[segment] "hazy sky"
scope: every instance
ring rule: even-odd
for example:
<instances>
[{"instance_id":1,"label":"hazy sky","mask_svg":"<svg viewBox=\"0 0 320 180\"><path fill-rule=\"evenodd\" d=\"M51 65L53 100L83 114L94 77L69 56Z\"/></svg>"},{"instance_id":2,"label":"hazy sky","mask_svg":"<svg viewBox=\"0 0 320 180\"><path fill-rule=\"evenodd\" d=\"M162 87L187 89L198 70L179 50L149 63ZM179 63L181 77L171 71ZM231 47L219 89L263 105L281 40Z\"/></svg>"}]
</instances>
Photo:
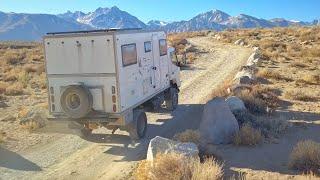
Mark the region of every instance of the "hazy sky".
<instances>
[{"instance_id":1,"label":"hazy sky","mask_svg":"<svg viewBox=\"0 0 320 180\"><path fill-rule=\"evenodd\" d=\"M93 11L99 7L108 7L117 6L121 9L124 10L137 17L144 22L154 19L169 21L188 20L199 13L208 11L214 9L219 9L231 15L237 15L241 13L263 18L269 19L277 17L283 17L292 20L298 20L309 21L320 18L320 0L0 0L0 11L9 12L40 13L56 14L65 12L69 10L73 11L78 10L85 12Z\"/></svg>"}]
</instances>

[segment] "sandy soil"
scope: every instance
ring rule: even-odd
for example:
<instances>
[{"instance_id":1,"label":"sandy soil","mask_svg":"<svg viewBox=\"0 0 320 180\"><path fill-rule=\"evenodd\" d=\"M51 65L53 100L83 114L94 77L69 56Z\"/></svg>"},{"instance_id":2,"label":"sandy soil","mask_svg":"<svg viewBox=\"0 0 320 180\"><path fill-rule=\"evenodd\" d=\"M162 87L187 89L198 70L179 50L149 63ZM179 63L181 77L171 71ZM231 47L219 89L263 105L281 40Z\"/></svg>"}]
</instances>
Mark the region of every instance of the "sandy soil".
<instances>
[{"instance_id":1,"label":"sandy soil","mask_svg":"<svg viewBox=\"0 0 320 180\"><path fill-rule=\"evenodd\" d=\"M204 50L190 68L185 69L181 72L182 86L179 100L181 105L173 112L164 111L157 113L148 113L148 117L149 123L147 137L139 142L132 142L125 132L119 132L109 136L110 132L104 129L97 130L93 136L86 140L79 138L75 133L68 129L66 123L51 123L36 133L31 134L32 137L36 136L38 141L26 147L17 139L23 148L14 148L14 142L6 146L0 148L0 179L118 179L130 177L130 174L137 161L144 159L146 155L147 146L150 139L156 136L172 137L175 133L180 132L186 129L197 129L201 118L202 106L208 96L211 92L229 76L236 73L239 67L245 63L251 52L251 49L214 42L210 39L205 37L190 39L191 43Z\"/></svg>"}]
</instances>

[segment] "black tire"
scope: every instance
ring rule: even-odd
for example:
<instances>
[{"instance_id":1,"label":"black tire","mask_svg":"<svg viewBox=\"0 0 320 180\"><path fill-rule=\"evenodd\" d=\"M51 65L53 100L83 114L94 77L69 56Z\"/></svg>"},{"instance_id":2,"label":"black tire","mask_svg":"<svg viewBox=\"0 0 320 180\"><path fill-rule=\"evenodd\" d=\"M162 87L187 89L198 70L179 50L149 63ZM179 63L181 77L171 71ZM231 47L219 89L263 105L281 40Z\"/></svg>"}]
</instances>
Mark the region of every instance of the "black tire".
<instances>
[{"instance_id":1,"label":"black tire","mask_svg":"<svg viewBox=\"0 0 320 180\"><path fill-rule=\"evenodd\" d=\"M178 95L178 91L177 89L172 87L173 88L171 88L166 92L165 99L165 103L168 110L172 111L176 109L178 105L178 100L179 96Z\"/></svg>"},{"instance_id":2,"label":"black tire","mask_svg":"<svg viewBox=\"0 0 320 180\"><path fill-rule=\"evenodd\" d=\"M128 125L127 127L127 131L128 131L131 138L131 139L136 140L138 140L144 138L147 130L147 120L146 113L143 111L139 109L135 109L137 110L133 110L133 122Z\"/></svg>"},{"instance_id":3,"label":"black tire","mask_svg":"<svg viewBox=\"0 0 320 180\"><path fill-rule=\"evenodd\" d=\"M61 96L60 101L62 109L68 117L75 119L77 119L85 117L92 109L93 100L92 96L90 92L86 87L77 85L74 85L67 87L63 92Z\"/></svg>"}]
</instances>

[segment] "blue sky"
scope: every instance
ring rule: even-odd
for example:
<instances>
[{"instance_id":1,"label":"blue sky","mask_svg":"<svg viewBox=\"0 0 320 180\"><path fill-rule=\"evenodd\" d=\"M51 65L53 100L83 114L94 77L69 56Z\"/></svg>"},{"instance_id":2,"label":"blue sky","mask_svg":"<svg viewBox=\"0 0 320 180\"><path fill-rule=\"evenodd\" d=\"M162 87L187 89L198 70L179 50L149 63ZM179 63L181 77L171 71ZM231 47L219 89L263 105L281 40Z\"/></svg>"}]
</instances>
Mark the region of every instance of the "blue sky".
<instances>
[{"instance_id":1,"label":"blue sky","mask_svg":"<svg viewBox=\"0 0 320 180\"><path fill-rule=\"evenodd\" d=\"M79 10L86 12L94 11L97 7L106 7L117 6L121 9L124 10L137 17L144 22L154 19L169 21L187 20L202 12L205 12L214 9L219 9L231 15L237 15L242 13L262 18L270 19L277 17L283 17L292 20L298 20L309 21L320 18L320 0L0 0L0 11L9 12L40 13L58 14L70 10L72 11Z\"/></svg>"}]
</instances>

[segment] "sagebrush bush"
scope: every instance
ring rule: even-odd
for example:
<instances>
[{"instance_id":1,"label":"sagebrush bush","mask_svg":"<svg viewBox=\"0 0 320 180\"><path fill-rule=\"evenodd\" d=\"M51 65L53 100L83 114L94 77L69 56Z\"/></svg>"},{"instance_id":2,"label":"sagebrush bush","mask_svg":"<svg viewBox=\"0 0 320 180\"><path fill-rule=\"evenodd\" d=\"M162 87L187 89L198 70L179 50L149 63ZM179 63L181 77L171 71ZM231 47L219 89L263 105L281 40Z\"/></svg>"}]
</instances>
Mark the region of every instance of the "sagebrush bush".
<instances>
[{"instance_id":1,"label":"sagebrush bush","mask_svg":"<svg viewBox=\"0 0 320 180\"><path fill-rule=\"evenodd\" d=\"M301 101L306 101L304 102L311 101L315 101L316 99L316 97L312 95L308 92L298 89L290 89L288 90L284 93L284 97L288 99L296 100Z\"/></svg>"},{"instance_id":2,"label":"sagebrush bush","mask_svg":"<svg viewBox=\"0 0 320 180\"><path fill-rule=\"evenodd\" d=\"M244 124L240 129L238 133L235 134L233 140L233 144L237 145L238 146L242 145L247 146L253 146L258 144L262 141L263 137L260 130L258 129L253 128L250 124Z\"/></svg>"},{"instance_id":3,"label":"sagebrush bush","mask_svg":"<svg viewBox=\"0 0 320 180\"><path fill-rule=\"evenodd\" d=\"M299 170L304 172L308 172L312 171L313 172L317 172L320 168L320 143L315 142L310 140L304 140L306 141L301 141L297 143L297 144L293 149L290 155L289 160L289 167L293 169Z\"/></svg>"},{"instance_id":4,"label":"sagebrush bush","mask_svg":"<svg viewBox=\"0 0 320 180\"><path fill-rule=\"evenodd\" d=\"M250 112L255 113L266 113L266 104L263 100L259 98L254 96L254 94L249 91L240 91L242 92L238 93L238 97L243 101L246 107Z\"/></svg>"},{"instance_id":5,"label":"sagebrush bush","mask_svg":"<svg viewBox=\"0 0 320 180\"><path fill-rule=\"evenodd\" d=\"M25 54L24 53L20 53L15 51L7 51L3 56L4 61L8 64L11 65L13 65L19 63L24 60L25 56Z\"/></svg>"},{"instance_id":6,"label":"sagebrush bush","mask_svg":"<svg viewBox=\"0 0 320 180\"><path fill-rule=\"evenodd\" d=\"M173 138L174 140L182 142L192 142L198 145L200 144L200 132L197 130L193 130L189 129L185 131L180 133L175 134Z\"/></svg>"},{"instance_id":7,"label":"sagebrush bush","mask_svg":"<svg viewBox=\"0 0 320 180\"><path fill-rule=\"evenodd\" d=\"M287 81L291 81L293 80L289 77L287 77L283 75L276 71L268 69L261 69L263 70L259 70L257 74L258 77L260 77L268 79L282 80Z\"/></svg>"},{"instance_id":8,"label":"sagebrush bush","mask_svg":"<svg viewBox=\"0 0 320 180\"><path fill-rule=\"evenodd\" d=\"M163 179L174 180L178 179L183 180L219 180L223 178L223 165L218 163L212 158L205 159L203 163L201 163L199 158L187 158L181 154L173 153L167 154L158 154L155 159L151 162L145 160L140 162L139 163L133 174L136 180L161 180Z\"/></svg>"}]
</instances>

